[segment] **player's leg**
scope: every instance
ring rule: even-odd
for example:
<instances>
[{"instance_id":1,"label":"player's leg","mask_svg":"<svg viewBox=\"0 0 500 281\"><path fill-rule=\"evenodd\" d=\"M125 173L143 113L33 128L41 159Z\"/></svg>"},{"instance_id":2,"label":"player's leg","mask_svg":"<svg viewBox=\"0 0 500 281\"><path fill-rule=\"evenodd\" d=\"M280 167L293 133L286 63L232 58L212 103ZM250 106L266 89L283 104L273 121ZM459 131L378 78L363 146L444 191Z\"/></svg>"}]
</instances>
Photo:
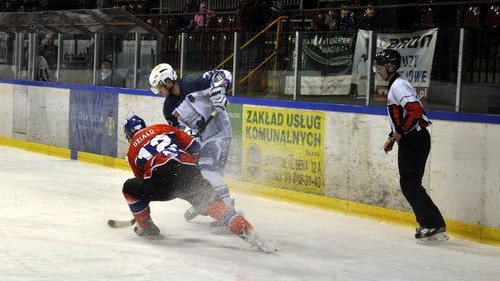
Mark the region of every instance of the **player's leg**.
<instances>
[{"instance_id":1,"label":"player's leg","mask_svg":"<svg viewBox=\"0 0 500 281\"><path fill-rule=\"evenodd\" d=\"M140 236L144 236L148 238L162 238L159 228L154 223L150 215L150 210L149 203L152 201L167 201L173 199L173 192L172 183L176 178L178 172L175 165L176 161L170 161L165 164L156 168L153 172L151 177L147 179L143 179L138 177L127 180L124 184L123 189L123 193L129 205L129 207L136 221L136 225L133 230Z\"/></svg>"},{"instance_id":2,"label":"player's leg","mask_svg":"<svg viewBox=\"0 0 500 281\"><path fill-rule=\"evenodd\" d=\"M444 220L439 210L430 197L422 185L422 179L425 168L425 164L430 148L430 138L426 135L426 131L408 133L411 135L404 136L399 144L398 159L398 164L400 175L400 184L402 192L414 211L419 226L416 230L416 237L417 239L430 237L440 233L445 233L446 229Z\"/></svg>"},{"instance_id":3,"label":"player's leg","mask_svg":"<svg viewBox=\"0 0 500 281\"><path fill-rule=\"evenodd\" d=\"M206 143L202 148L198 160L198 166L204 178L208 180L219 195L223 202L227 205L233 208L233 204L230 196L228 187L223 178L224 170L228 159L231 141L231 138L224 139Z\"/></svg>"},{"instance_id":4,"label":"player's leg","mask_svg":"<svg viewBox=\"0 0 500 281\"><path fill-rule=\"evenodd\" d=\"M144 179L136 177L129 179L124 183L123 187L122 192L136 221L136 225L134 226L134 230L137 235L142 236L148 238L161 238L160 230L154 223L151 218L150 213L150 209L149 205L150 201L144 195Z\"/></svg>"},{"instance_id":5,"label":"player's leg","mask_svg":"<svg viewBox=\"0 0 500 281\"><path fill-rule=\"evenodd\" d=\"M226 138L226 139L209 142L204 144L200 152L198 159L198 166L204 178L208 180L214 189L225 204L231 207L234 207L234 203L230 196L228 187L223 178L223 172L228 158L231 140L231 138ZM192 205L184 214L186 220L190 220L196 217L199 211Z\"/></svg>"},{"instance_id":6,"label":"player's leg","mask_svg":"<svg viewBox=\"0 0 500 281\"><path fill-rule=\"evenodd\" d=\"M176 189L176 197L186 200L192 204L202 215L208 215L217 220L222 226L259 249L266 252L271 252L275 251L274 243L262 239L257 235L252 226L242 214L237 212L231 207L226 205L215 191L208 180L203 177L197 167L184 165L183 173L185 172L184 182L178 182L184 186Z\"/></svg>"}]
</instances>

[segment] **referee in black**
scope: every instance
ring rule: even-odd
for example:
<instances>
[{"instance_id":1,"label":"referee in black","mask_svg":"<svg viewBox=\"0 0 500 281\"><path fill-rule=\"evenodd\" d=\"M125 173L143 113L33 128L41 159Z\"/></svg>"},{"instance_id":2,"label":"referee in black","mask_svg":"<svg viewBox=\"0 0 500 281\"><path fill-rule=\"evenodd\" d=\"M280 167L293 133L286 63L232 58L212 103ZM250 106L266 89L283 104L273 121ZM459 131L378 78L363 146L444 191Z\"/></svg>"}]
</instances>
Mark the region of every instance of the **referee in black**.
<instances>
[{"instance_id":1,"label":"referee in black","mask_svg":"<svg viewBox=\"0 0 500 281\"><path fill-rule=\"evenodd\" d=\"M398 166L400 177L400 186L403 193L412 208L419 226L416 230L415 238L421 243L446 241L450 238L446 233L446 224L438 208L433 202L422 185L422 179L431 144L429 133L426 128L431 122L427 117L414 87L397 73L401 62L401 56L398 51L391 49L385 49L376 54L373 65L373 71L379 75L383 80L388 81L387 105L391 128L391 132L383 147L386 153L392 150L394 143L398 142Z\"/></svg>"}]
</instances>

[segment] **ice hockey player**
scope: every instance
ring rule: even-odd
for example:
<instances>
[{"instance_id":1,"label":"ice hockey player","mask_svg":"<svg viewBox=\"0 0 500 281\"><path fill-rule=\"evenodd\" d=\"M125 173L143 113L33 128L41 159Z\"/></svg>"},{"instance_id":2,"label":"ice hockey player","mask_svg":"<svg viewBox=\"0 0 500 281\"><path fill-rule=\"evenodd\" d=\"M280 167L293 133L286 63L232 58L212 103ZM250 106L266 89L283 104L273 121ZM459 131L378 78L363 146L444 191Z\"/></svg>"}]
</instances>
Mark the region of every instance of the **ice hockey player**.
<instances>
[{"instance_id":1,"label":"ice hockey player","mask_svg":"<svg viewBox=\"0 0 500 281\"><path fill-rule=\"evenodd\" d=\"M226 205L234 208L234 202L230 196L228 188L223 179L223 174L228 158L232 137L232 130L230 120L226 110L229 102L225 95L230 88L232 77L230 72L225 70L215 70L178 79L177 75L173 67L165 62L156 66L150 73L149 81L153 92L165 96L163 111L164 116L168 123L174 126L182 125L200 133L201 148L197 163L202 175L210 182ZM191 220L200 213L193 205L185 213L186 220ZM208 121L212 113L216 113L212 120Z\"/></svg>"},{"instance_id":2,"label":"ice hockey player","mask_svg":"<svg viewBox=\"0 0 500 281\"><path fill-rule=\"evenodd\" d=\"M237 213L234 209L224 204L209 182L202 176L196 164L196 157L200 147L198 141L181 130L167 124L157 124L146 127L144 120L135 115L126 119L124 126L124 132L130 144L126 159L135 176L125 181L122 192L136 221L134 230L137 235L147 238L156 239L161 239L160 229L156 226L151 218L149 205L151 201L167 201L179 198L187 201L193 205L201 214L208 215L220 222L233 233L263 251L268 252L275 251L274 246L259 237L254 231L252 226L241 213Z\"/></svg>"},{"instance_id":3,"label":"ice hockey player","mask_svg":"<svg viewBox=\"0 0 500 281\"><path fill-rule=\"evenodd\" d=\"M422 185L422 178L424 174L426 161L430 151L430 135L426 127L431 124L413 86L405 79L399 75L397 71L400 67L401 61L401 56L399 52L393 49L385 49L376 54L373 65L373 71L379 75L383 80L388 82L387 106L391 129L389 137L384 144L384 149L386 153L392 150L394 143L398 142L398 165L400 177L400 186L403 194L412 208L419 226L416 230L415 237L419 243L436 242L448 240L445 222L438 208L433 202Z\"/></svg>"}]
</instances>

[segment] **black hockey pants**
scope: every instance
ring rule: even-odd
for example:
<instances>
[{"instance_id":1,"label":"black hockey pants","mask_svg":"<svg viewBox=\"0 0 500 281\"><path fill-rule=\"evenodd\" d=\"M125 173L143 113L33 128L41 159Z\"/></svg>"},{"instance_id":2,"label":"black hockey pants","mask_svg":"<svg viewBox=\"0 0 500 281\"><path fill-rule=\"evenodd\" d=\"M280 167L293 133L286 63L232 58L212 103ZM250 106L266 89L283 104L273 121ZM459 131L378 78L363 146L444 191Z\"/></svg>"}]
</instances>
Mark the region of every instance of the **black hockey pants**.
<instances>
[{"instance_id":1,"label":"black hockey pants","mask_svg":"<svg viewBox=\"0 0 500 281\"><path fill-rule=\"evenodd\" d=\"M161 166L157 167L153 170L152 177L146 180L139 177L131 178L124 183L123 190L126 193L137 199L141 199L151 201L167 201L179 198L187 201L201 211L206 209L206 207L216 201L220 200L220 198L211 185L201 174L197 166L184 164L171 160Z\"/></svg>"},{"instance_id":2,"label":"black hockey pants","mask_svg":"<svg viewBox=\"0 0 500 281\"><path fill-rule=\"evenodd\" d=\"M429 132L425 129L418 131L414 130L408 133L403 135L399 143L398 154L398 165L400 176L400 187L405 197L411 206L418 222L420 226L429 228L445 226L445 222L438 208L433 202L422 185L422 179L424 174L426 161L429 155L431 143Z\"/></svg>"}]
</instances>

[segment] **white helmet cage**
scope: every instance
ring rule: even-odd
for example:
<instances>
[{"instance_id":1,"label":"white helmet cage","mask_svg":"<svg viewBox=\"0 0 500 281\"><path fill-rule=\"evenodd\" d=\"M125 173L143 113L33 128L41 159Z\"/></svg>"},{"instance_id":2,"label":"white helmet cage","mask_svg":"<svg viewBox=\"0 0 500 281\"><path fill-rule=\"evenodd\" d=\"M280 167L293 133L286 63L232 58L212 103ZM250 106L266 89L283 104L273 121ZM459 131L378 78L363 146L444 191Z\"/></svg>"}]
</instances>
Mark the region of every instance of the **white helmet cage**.
<instances>
[{"instance_id":1,"label":"white helmet cage","mask_svg":"<svg viewBox=\"0 0 500 281\"><path fill-rule=\"evenodd\" d=\"M153 69L150 74L149 78L150 86L151 84L151 89L155 94L159 94L159 90L157 89L161 86L164 86L164 82L167 78L173 81L177 81L177 75L175 71L172 67L172 66L166 63L162 63L153 68Z\"/></svg>"}]
</instances>

